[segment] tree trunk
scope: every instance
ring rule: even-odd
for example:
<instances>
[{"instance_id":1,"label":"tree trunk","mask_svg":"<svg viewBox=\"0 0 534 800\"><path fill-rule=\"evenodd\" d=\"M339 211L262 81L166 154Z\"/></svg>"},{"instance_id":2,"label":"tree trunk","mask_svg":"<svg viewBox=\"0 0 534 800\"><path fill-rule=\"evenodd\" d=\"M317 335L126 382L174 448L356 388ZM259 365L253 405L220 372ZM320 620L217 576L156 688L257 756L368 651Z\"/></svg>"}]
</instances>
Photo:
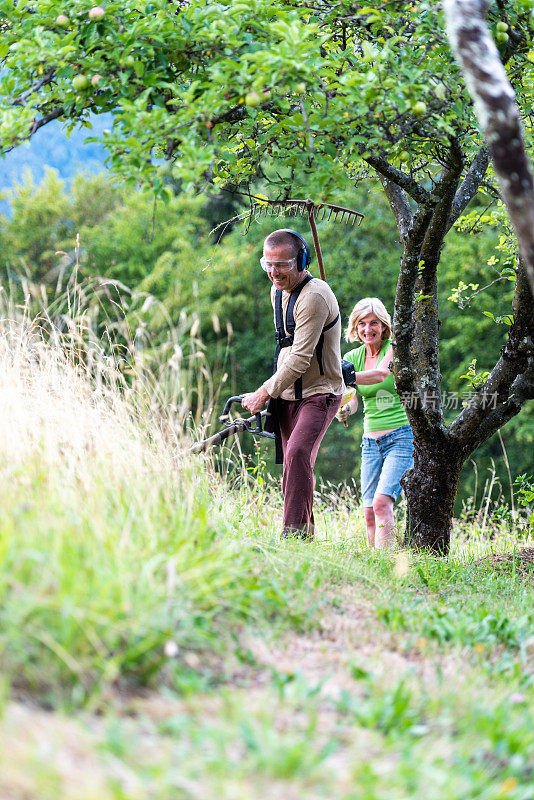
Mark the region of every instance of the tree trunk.
<instances>
[{"instance_id":1,"label":"tree trunk","mask_svg":"<svg viewBox=\"0 0 534 800\"><path fill-rule=\"evenodd\" d=\"M424 549L440 556L446 555L449 551L455 498L463 459L455 455L448 443L442 440L438 443L420 442L416 444L414 456L414 467L405 474L401 481L406 495L407 503L407 514L405 534L405 544L415 550Z\"/></svg>"}]
</instances>

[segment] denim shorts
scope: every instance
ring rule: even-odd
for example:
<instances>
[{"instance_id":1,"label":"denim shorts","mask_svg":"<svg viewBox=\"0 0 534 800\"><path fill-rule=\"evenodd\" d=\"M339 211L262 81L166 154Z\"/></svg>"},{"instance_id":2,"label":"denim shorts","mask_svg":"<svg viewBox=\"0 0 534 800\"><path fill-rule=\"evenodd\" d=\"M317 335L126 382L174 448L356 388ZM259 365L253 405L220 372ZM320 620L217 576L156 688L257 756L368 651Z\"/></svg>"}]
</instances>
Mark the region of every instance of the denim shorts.
<instances>
[{"instance_id":1,"label":"denim shorts","mask_svg":"<svg viewBox=\"0 0 534 800\"><path fill-rule=\"evenodd\" d=\"M364 436L362 442L361 483L362 502L364 507L372 507L375 496L380 494L389 496L395 501L402 491L400 480L405 471L413 466L413 436L410 426L407 424L377 438Z\"/></svg>"}]
</instances>

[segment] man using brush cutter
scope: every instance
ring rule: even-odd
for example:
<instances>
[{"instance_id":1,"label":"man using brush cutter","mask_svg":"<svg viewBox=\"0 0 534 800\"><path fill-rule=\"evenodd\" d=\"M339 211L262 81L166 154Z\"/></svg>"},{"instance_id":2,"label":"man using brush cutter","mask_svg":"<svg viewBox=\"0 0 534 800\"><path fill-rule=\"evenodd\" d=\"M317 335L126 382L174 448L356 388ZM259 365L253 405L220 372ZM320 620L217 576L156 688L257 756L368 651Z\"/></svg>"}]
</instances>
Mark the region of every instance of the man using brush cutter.
<instances>
[{"instance_id":1,"label":"man using brush cutter","mask_svg":"<svg viewBox=\"0 0 534 800\"><path fill-rule=\"evenodd\" d=\"M313 495L315 483L313 471L320 444L340 405L343 388L340 346L341 325L337 300L327 282L312 277L307 268L312 260L307 241L297 232L289 229L273 231L265 240L261 265L272 283L271 298L274 310L276 345L274 374L254 392L244 394L241 404L253 414L259 412L268 400L268 423L276 435L277 463L283 462L282 486L284 498L283 528L282 537L297 536L309 541L314 539Z\"/></svg>"}]
</instances>

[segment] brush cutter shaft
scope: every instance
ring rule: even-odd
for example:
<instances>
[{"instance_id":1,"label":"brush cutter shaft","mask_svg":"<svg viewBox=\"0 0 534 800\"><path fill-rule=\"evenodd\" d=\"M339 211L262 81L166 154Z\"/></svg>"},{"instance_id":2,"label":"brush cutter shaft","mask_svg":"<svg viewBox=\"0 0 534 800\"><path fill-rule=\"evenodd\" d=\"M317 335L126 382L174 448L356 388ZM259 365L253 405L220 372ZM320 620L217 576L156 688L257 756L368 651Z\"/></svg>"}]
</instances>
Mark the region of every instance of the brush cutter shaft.
<instances>
[{"instance_id":1,"label":"brush cutter shaft","mask_svg":"<svg viewBox=\"0 0 534 800\"><path fill-rule=\"evenodd\" d=\"M274 434L264 431L262 422L266 417L268 411L264 410L248 418L239 417L235 419L231 419L229 414L232 403L241 403L243 396L233 396L226 401L222 414L219 419L220 423L225 426L223 430L204 440L194 445L191 449L191 453L200 453L222 442L231 436L245 431L257 436L274 439Z\"/></svg>"},{"instance_id":2,"label":"brush cutter shaft","mask_svg":"<svg viewBox=\"0 0 534 800\"><path fill-rule=\"evenodd\" d=\"M192 454L197 454L206 450L222 442L231 436L239 433L245 430L244 420L239 419L229 426L210 437L194 445L191 449Z\"/></svg>"}]
</instances>

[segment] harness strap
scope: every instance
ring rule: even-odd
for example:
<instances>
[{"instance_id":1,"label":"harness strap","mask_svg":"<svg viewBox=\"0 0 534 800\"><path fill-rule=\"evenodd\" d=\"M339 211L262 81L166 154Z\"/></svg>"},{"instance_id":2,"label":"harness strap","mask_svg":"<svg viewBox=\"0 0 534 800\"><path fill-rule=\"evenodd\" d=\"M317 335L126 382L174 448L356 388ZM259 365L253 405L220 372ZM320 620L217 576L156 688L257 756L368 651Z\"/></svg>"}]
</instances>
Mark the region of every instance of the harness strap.
<instances>
[{"instance_id":1,"label":"harness strap","mask_svg":"<svg viewBox=\"0 0 534 800\"><path fill-rule=\"evenodd\" d=\"M339 318L339 312L333 321L324 327L319 338L316 348L316 355L321 376L324 375L322 356L324 343L324 333L333 327L337 322Z\"/></svg>"},{"instance_id":2,"label":"harness strap","mask_svg":"<svg viewBox=\"0 0 534 800\"><path fill-rule=\"evenodd\" d=\"M273 373L276 372L278 360L281 349L293 345L295 327L294 308L296 302L301 291L308 282L314 278L308 274L299 285L291 292L286 310L286 318L284 327L282 300L282 290L277 289L275 296L275 306L276 346ZM333 321L324 327L317 343L315 351L321 375L324 375L322 356L324 343L324 333L333 327L339 319L339 312ZM298 377L294 384L295 399L302 400L302 376Z\"/></svg>"},{"instance_id":3,"label":"harness strap","mask_svg":"<svg viewBox=\"0 0 534 800\"><path fill-rule=\"evenodd\" d=\"M292 345L295 328L294 314L293 310L297 299L305 285L314 277L308 274L295 289L291 292L286 311L286 321L284 326L282 303L282 290L276 289L275 302L276 347L274 359L274 366L273 373L276 372L279 354L281 349Z\"/></svg>"}]
</instances>

